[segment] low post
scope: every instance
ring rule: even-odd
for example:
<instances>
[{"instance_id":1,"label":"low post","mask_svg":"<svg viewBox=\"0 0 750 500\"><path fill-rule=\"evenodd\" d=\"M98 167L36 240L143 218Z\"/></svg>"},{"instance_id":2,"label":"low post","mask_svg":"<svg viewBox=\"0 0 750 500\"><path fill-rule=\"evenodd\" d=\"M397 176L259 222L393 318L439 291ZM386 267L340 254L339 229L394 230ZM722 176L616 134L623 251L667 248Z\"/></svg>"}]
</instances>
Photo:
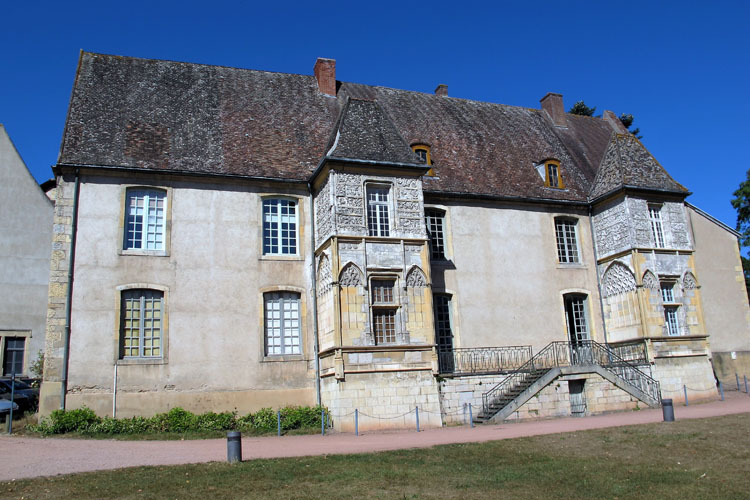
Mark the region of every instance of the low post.
<instances>
[{"instance_id":1,"label":"low post","mask_svg":"<svg viewBox=\"0 0 750 500\"><path fill-rule=\"evenodd\" d=\"M469 417L470 425L473 429L474 426L472 410L472 406L469 402L468 406L469 410Z\"/></svg>"},{"instance_id":2,"label":"low post","mask_svg":"<svg viewBox=\"0 0 750 500\"><path fill-rule=\"evenodd\" d=\"M278 436L281 436L281 410L277 411L277 432Z\"/></svg>"},{"instance_id":3,"label":"low post","mask_svg":"<svg viewBox=\"0 0 750 500\"><path fill-rule=\"evenodd\" d=\"M672 399L663 399L662 402L663 417L663 421L668 422L672 422L675 420L674 416L674 412L673 403Z\"/></svg>"},{"instance_id":4,"label":"low post","mask_svg":"<svg viewBox=\"0 0 750 500\"><path fill-rule=\"evenodd\" d=\"M467 403L464 403L463 408L463 420L464 426L467 422Z\"/></svg>"},{"instance_id":5,"label":"low post","mask_svg":"<svg viewBox=\"0 0 750 500\"><path fill-rule=\"evenodd\" d=\"M227 459L229 463L241 462L242 460L241 433L237 431L231 431L227 433Z\"/></svg>"},{"instance_id":6,"label":"low post","mask_svg":"<svg viewBox=\"0 0 750 500\"><path fill-rule=\"evenodd\" d=\"M737 373L735 373L736 379L737 390L739 393L740 389L739 377Z\"/></svg>"},{"instance_id":7,"label":"low post","mask_svg":"<svg viewBox=\"0 0 750 500\"><path fill-rule=\"evenodd\" d=\"M321 410L321 434L324 435L325 435L325 412L322 408Z\"/></svg>"},{"instance_id":8,"label":"low post","mask_svg":"<svg viewBox=\"0 0 750 500\"><path fill-rule=\"evenodd\" d=\"M419 417L419 411L418 406L415 407L416 423L416 428L417 432L420 432Z\"/></svg>"},{"instance_id":9,"label":"low post","mask_svg":"<svg viewBox=\"0 0 750 500\"><path fill-rule=\"evenodd\" d=\"M685 402L685 406L687 406L689 405L688 398L687 388L686 385L683 385L684 394Z\"/></svg>"},{"instance_id":10,"label":"low post","mask_svg":"<svg viewBox=\"0 0 750 500\"><path fill-rule=\"evenodd\" d=\"M746 374L744 377L745 393L748 394L748 382Z\"/></svg>"},{"instance_id":11,"label":"low post","mask_svg":"<svg viewBox=\"0 0 750 500\"><path fill-rule=\"evenodd\" d=\"M355 435L357 436L359 435L358 430L358 409L355 409Z\"/></svg>"},{"instance_id":12,"label":"low post","mask_svg":"<svg viewBox=\"0 0 750 500\"><path fill-rule=\"evenodd\" d=\"M724 401L724 395L723 386L721 381L719 381L719 389L721 401Z\"/></svg>"},{"instance_id":13,"label":"low post","mask_svg":"<svg viewBox=\"0 0 750 500\"><path fill-rule=\"evenodd\" d=\"M11 374L11 405L9 413L8 422L8 434L11 435L12 433L13 411L14 398L15 382L15 366Z\"/></svg>"}]
</instances>

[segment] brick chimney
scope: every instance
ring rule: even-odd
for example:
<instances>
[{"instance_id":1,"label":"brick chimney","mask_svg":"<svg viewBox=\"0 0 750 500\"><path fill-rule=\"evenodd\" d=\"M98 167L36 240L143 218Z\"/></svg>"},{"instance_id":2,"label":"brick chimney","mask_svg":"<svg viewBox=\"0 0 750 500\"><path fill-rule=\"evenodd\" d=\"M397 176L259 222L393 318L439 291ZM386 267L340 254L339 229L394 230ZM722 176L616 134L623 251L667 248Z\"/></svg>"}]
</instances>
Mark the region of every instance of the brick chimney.
<instances>
[{"instance_id":1,"label":"brick chimney","mask_svg":"<svg viewBox=\"0 0 750 500\"><path fill-rule=\"evenodd\" d=\"M434 91L435 95L442 96L448 96L448 86L444 84L439 84Z\"/></svg>"},{"instance_id":2,"label":"brick chimney","mask_svg":"<svg viewBox=\"0 0 750 500\"><path fill-rule=\"evenodd\" d=\"M319 92L332 96L336 96L336 79L335 68L336 62L334 59L318 58L314 67L314 74L318 82Z\"/></svg>"},{"instance_id":3,"label":"brick chimney","mask_svg":"<svg viewBox=\"0 0 750 500\"><path fill-rule=\"evenodd\" d=\"M561 94L549 92L540 101L543 110L548 114L555 126L567 127L567 125L563 103L563 97Z\"/></svg>"},{"instance_id":4,"label":"brick chimney","mask_svg":"<svg viewBox=\"0 0 750 500\"><path fill-rule=\"evenodd\" d=\"M609 124L613 129L616 133L623 134L627 134L628 130L620 120L615 114L615 113L609 110L605 110L602 116Z\"/></svg>"}]
</instances>

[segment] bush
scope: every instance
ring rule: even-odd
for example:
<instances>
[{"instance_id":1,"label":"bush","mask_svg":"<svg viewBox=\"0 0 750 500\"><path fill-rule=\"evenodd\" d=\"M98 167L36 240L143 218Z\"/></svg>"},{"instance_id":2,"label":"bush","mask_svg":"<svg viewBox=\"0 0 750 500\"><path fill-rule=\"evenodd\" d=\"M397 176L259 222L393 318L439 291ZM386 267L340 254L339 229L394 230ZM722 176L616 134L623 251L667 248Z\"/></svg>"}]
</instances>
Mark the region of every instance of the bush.
<instances>
[{"instance_id":1,"label":"bush","mask_svg":"<svg viewBox=\"0 0 750 500\"><path fill-rule=\"evenodd\" d=\"M270 408L264 408L253 414L249 414L238 418L236 414L231 412L216 413L210 412L196 415L179 407L172 408L168 412L155 415L151 418L137 417L118 419L108 417L100 418L88 407L71 410L55 410L38 425L30 429L43 435L60 434L75 432L86 434L103 434L107 435L157 433L181 433L195 431L218 431L239 430L247 432L271 432L277 429L277 412ZM319 427L322 406L308 407L289 406L281 409L283 430Z\"/></svg>"}]
</instances>

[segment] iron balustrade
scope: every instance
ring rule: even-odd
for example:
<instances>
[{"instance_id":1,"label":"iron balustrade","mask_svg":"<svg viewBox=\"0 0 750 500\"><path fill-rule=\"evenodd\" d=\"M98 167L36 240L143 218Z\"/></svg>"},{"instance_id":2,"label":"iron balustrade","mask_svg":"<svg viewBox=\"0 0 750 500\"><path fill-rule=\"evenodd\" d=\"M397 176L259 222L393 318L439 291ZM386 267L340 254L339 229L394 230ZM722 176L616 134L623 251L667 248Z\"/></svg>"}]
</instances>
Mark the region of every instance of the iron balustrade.
<instances>
[{"instance_id":1,"label":"iron balustrade","mask_svg":"<svg viewBox=\"0 0 750 500\"><path fill-rule=\"evenodd\" d=\"M438 351L440 373L457 375L472 374L486 374L507 372L519 368L532 357L532 346L522 346L483 347L471 348L443 349Z\"/></svg>"},{"instance_id":2,"label":"iron balustrade","mask_svg":"<svg viewBox=\"0 0 750 500\"><path fill-rule=\"evenodd\" d=\"M607 344L610 350L621 358L633 364L639 365L640 364L648 364L648 357L647 353L646 342L642 340L634 342L628 342L612 344Z\"/></svg>"},{"instance_id":3,"label":"iron balustrade","mask_svg":"<svg viewBox=\"0 0 750 500\"><path fill-rule=\"evenodd\" d=\"M503 395L528 385L550 369L571 366L598 365L606 369L627 383L635 387L657 401L661 401L659 382L640 370L634 365L603 345L591 340L574 342L557 341L549 344L520 367L511 373L501 382L487 392L483 394L483 416L490 416L491 404Z\"/></svg>"}]
</instances>

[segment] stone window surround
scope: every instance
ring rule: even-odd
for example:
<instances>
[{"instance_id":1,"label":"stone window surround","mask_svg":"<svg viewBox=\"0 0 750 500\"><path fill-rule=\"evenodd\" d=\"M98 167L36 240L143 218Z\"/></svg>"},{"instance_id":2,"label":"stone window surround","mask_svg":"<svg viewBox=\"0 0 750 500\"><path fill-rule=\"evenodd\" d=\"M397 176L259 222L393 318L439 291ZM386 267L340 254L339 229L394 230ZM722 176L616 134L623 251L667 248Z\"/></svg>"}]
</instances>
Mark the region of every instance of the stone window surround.
<instances>
[{"instance_id":1,"label":"stone window surround","mask_svg":"<svg viewBox=\"0 0 750 500\"><path fill-rule=\"evenodd\" d=\"M159 365L168 363L169 343L169 287L151 283L132 283L117 286L115 296L115 332L113 340L114 350L114 363L118 365ZM160 357L148 358L120 358L120 346L122 311L122 292L130 289L145 289L154 290L162 292L161 345L162 352Z\"/></svg>"},{"instance_id":2,"label":"stone window surround","mask_svg":"<svg viewBox=\"0 0 750 500\"><path fill-rule=\"evenodd\" d=\"M562 269L567 268L580 268L585 267L583 257L583 249L581 242L579 231L579 227L580 218L564 214L554 214L553 220L553 224L555 243L555 248L557 260L557 267ZM562 256L558 244L558 239L559 225L566 223L572 223L576 249L576 261L564 262L561 259Z\"/></svg>"},{"instance_id":3,"label":"stone window surround","mask_svg":"<svg viewBox=\"0 0 750 500\"><path fill-rule=\"evenodd\" d=\"M5 361L4 357L5 353L5 347L6 338L11 337L20 337L26 339L32 338L32 330L0 330L0 370L3 370ZM28 341L26 341L24 347L23 372L16 375L21 375L26 373L27 367L29 364L29 354L27 347Z\"/></svg>"},{"instance_id":4,"label":"stone window surround","mask_svg":"<svg viewBox=\"0 0 750 500\"><path fill-rule=\"evenodd\" d=\"M366 229L366 234L371 237L380 237L387 238L391 237L395 220L394 193L393 184L387 182L369 181L364 182L363 190L364 194L364 226ZM383 189L387 190L387 200L384 202L374 202L378 205L384 205L387 209L387 228L385 228L388 234L372 234L370 224L370 202L369 197L370 189ZM376 224L377 233L384 232L380 229L381 225L380 218L378 215Z\"/></svg>"},{"instance_id":5,"label":"stone window surround","mask_svg":"<svg viewBox=\"0 0 750 500\"><path fill-rule=\"evenodd\" d=\"M306 362L308 330L307 325L307 289L291 285L278 285L276 286L259 287L258 292L258 308L257 323L258 333L256 338L258 339L259 359L261 363L272 362ZM300 298L299 312L300 330L300 354L265 355L265 294L270 292L289 292L298 293Z\"/></svg>"},{"instance_id":6,"label":"stone window surround","mask_svg":"<svg viewBox=\"0 0 750 500\"><path fill-rule=\"evenodd\" d=\"M162 186L146 184L122 184L121 189L120 212L118 238L118 254L125 256L144 256L167 257L170 255L171 242L171 230L172 210L173 188L170 186ZM128 211L128 191L132 190L152 190L165 192L164 241L164 248L160 250L134 249L125 249L127 234L126 223Z\"/></svg>"},{"instance_id":7,"label":"stone window surround","mask_svg":"<svg viewBox=\"0 0 750 500\"><path fill-rule=\"evenodd\" d=\"M368 300L370 331L366 336L372 345L396 345L409 343L408 334L405 330L404 318L402 316L403 307L401 293L404 283L396 273L378 273L369 275L367 279ZM383 344L377 344L376 341L374 328L375 322L374 315L374 311L379 309L387 309L395 311L395 342L390 342ZM374 304L371 294L373 287L373 281L393 281L393 302L387 303Z\"/></svg>"},{"instance_id":8,"label":"stone window surround","mask_svg":"<svg viewBox=\"0 0 750 500\"><path fill-rule=\"evenodd\" d=\"M271 193L259 193L258 227L259 233L257 254L259 260L276 260L299 261L304 260L306 250L304 224L305 211L303 197L291 194ZM264 240L263 235L263 221L264 217L263 210L263 201L267 199L284 199L294 201L296 205L297 223L296 221L297 239L297 253L292 255L278 254L263 254L263 247Z\"/></svg>"}]
</instances>

